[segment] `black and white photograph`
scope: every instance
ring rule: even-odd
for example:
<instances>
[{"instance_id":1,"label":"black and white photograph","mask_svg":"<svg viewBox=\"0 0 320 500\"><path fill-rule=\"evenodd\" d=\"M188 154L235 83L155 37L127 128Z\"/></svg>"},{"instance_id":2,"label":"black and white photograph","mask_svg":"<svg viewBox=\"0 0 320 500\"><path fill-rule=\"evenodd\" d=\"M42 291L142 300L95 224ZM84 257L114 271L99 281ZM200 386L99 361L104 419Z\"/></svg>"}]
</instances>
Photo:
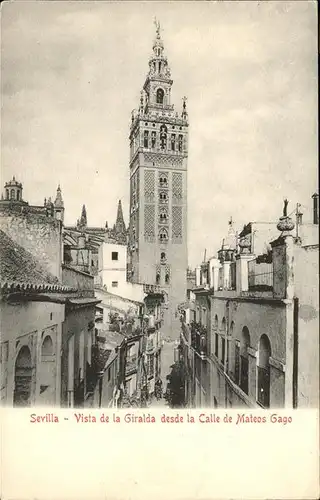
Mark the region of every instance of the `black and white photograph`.
<instances>
[{"instance_id":1,"label":"black and white photograph","mask_svg":"<svg viewBox=\"0 0 320 500\"><path fill-rule=\"evenodd\" d=\"M315 1L114 1L17 1L1 3L1 198L0 202L1 324L1 407L28 409L32 422L58 422L55 411L70 410L78 422L91 422L95 411L127 415L127 422L152 422L154 412L185 412L201 410L200 423L214 422L220 411L236 411L240 423L261 421L270 409L277 421L277 411L316 410L319 405L319 291L318 92L317 6Z\"/></svg>"}]
</instances>

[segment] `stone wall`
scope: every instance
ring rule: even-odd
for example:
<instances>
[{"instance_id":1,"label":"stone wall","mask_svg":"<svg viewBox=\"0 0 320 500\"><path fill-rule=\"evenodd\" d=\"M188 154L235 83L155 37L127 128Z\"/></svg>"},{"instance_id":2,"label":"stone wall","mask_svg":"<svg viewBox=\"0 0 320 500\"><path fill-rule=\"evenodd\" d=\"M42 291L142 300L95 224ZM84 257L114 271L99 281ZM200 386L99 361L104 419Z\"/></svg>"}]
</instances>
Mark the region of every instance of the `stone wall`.
<instances>
[{"instance_id":1,"label":"stone wall","mask_svg":"<svg viewBox=\"0 0 320 500\"><path fill-rule=\"evenodd\" d=\"M65 265L62 265L62 284L70 287L75 288L79 291L79 296L84 297L94 297L94 278L93 276Z\"/></svg>"},{"instance_id":2,"label":"stone wall","mask_svg":"<svg viewBox=\"0 0 320 500\"><path fill-rule=\"evenodd\" d=\"M16 242L28 251L51 273L61 279L62 243L61 222L55 219L36 214L29 213L25 214L14 214L0 210L0 228Z\"/></svg>"}]
</instances>

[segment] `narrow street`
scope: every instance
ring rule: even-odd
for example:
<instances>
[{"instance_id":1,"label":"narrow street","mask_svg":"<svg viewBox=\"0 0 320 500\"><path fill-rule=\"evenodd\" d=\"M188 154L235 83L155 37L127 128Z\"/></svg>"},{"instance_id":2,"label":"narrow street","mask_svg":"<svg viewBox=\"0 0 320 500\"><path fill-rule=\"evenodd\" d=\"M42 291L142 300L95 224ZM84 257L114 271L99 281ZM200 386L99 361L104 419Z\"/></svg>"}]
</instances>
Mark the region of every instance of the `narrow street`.
<instances>
[{"instance_id":1,"label":"narrow street","mask_svg":"<svg viewBox=\"0 0 320 500\"><path fill-rule=\"evenodd\" d=\"M174 350L175 342L171 341L169 342L165 341L162 349L161 358L161 372L162 386L163 394L165 393L167 385L167 376L171 372L171 368L174 363ZM149 408L163 407L168 407L166 400L162 397L159 401L154 397L150 404Z\"/></svg>"}]
</instances>

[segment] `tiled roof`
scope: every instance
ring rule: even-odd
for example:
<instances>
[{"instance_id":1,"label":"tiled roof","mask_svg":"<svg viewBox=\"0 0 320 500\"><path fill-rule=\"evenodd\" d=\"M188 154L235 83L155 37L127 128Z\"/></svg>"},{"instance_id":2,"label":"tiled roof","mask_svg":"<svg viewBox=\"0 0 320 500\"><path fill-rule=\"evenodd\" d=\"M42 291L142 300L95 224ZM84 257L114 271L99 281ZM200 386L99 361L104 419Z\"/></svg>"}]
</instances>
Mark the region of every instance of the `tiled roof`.
<instances>
[{"instance_id":1,"label":"tiled roof","mask_svg":"<svg viewBox=\"0 0 320 500\"><path fill-rule=\"evenodd\" d=\"M37 261L33 255L11 239L7 234L0 230L0 276L2 285L22 284L31 285L57 285L58 288L61 288L58 278L53 275L49 272Z\"/></svg>"}]
</instances>

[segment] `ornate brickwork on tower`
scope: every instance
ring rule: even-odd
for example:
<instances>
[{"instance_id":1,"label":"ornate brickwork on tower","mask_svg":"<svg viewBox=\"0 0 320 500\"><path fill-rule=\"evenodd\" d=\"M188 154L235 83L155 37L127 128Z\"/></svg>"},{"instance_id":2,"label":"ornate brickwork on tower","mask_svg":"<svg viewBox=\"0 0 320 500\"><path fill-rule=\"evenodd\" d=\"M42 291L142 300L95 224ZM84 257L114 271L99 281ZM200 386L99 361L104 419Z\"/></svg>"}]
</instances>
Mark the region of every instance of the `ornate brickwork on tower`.
<instances>
[{"instance_id":1,"label":"ornate brickwork on tower","mask_svg":"<svg viewBox=\"0 0 320 500\"><path fill-rule=\"evenodd\" d=\"M164 327L165 333L178 339L180 326L176 311L177 305L185 300L186 292L187 246L187 188L188 120L186 108L186 98L183 98L182 112L179 116L171 102L171 90L173 82L167 59L164 55L164 48L160 33L160 27L157 23L156 36L153 46L153 53L149 61L149 70L141 94L139 110L133 112L130 134L130 208L129 251L131 259L132 281L139 283L159 284L168 298L168 307Z\"/></svg>"}]
</instances>

